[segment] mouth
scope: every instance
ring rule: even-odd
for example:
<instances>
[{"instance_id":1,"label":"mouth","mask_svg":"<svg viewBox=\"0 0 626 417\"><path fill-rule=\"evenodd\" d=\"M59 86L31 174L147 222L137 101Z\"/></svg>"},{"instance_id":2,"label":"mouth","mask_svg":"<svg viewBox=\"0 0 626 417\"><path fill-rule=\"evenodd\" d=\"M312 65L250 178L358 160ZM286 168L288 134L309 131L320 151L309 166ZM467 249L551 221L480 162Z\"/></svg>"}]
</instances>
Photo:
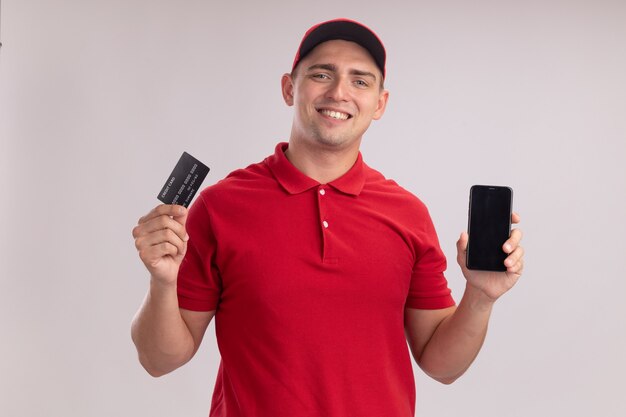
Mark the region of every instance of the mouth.
<instances>
[{"instance_id":1,"label":"mouth","mask_svg":"<svg viewBox=\"0 0 626 417\"><path fill-rule=\"evenodd\" d=\"M353 117L351 116L353 115L339 111L321 108L322 109L316 109L319 113L325 116L335 120L347 120Z\"/></svg>"}]
</instances>

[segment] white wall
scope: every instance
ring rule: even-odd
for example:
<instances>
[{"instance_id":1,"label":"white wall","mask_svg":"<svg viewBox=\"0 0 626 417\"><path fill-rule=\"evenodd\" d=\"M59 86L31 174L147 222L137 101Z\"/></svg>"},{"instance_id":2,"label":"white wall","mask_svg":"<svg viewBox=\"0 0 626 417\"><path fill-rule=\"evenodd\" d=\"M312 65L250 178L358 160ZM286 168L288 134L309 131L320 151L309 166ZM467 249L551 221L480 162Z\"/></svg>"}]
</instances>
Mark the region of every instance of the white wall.
<instances>
[{"instance_id":1,"label":"white wall","mask_svg":"<svg viewBox=\"0 0 626 417\"><path fill-rule=\"evenodd\" d=\"M456 238L465 227L469 185L476 183L508 184L515 189L515 208L523 216L527 271L517 287L498 303L485 347L471 370L453 386L437 385L416 369L417 416L626 416L623 376L626 371L626 291L625 214L626 210L626 3L622 1L389 1L243 2L136 0L3 1L2 6L0 65L0 211L2 227L0 253L0 414L4 416L206 416L218 362L212 324L198 356L181 370L155 381L137 364L128 326L147 288L147 275L135 252L130 231L139 217L157 203L156 194L183 149L190 152L212 167L206 184L213 183L232 170L263 159L289 132L292 111L281 102L279 77L289 69L302 33L315 22L339 16L358 18L375 29L387 44L390 101L386 116L370 128L363 146L365 160L422 198L428 204L450 263L448 278L458 300L464 283L454 259Z\"/></svg>"}]
</instances>

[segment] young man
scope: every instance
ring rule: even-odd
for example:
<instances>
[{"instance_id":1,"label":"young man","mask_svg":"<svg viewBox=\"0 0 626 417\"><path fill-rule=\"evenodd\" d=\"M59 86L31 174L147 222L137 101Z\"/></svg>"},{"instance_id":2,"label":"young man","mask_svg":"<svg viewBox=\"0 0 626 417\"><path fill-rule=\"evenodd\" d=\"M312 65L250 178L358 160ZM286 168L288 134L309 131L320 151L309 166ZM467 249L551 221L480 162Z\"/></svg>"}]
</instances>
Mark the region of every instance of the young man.
<instances>
[{"instance_id":1,"label":"young man","mask_svg":"<svg viewBox=\"0 0 626 417\"><path fill-rule=\"evenodd\" d=\"M455 306L443 274L447 265L426 207L415 197L365 164L358 149L370 122L383 116L389 95L384 88L385 49L374 32L356 22L342 19L317 24L305 34L290 73L282 76L282 92L286 104L295 108L289 143L278 144L274 154L262 162L234 172L225 179L203 191L189 211L180 206L160 205L140 219L133 232L139 254L151 275L149 292L132 325L132 335L142 364L152 376L167 374L193 358L214 315L221 362L210 412L210 417L414 416L415 389L409 351L425 373L444 383L451 383L469 367L483 343L493 302L516 283L522 271L521 231L515 229L502 249L508 253L505 273L467 271L463 257L468 238L464 232L457 243L458 262L468 284L459 305Z\"/></svg>"}]
</instances>

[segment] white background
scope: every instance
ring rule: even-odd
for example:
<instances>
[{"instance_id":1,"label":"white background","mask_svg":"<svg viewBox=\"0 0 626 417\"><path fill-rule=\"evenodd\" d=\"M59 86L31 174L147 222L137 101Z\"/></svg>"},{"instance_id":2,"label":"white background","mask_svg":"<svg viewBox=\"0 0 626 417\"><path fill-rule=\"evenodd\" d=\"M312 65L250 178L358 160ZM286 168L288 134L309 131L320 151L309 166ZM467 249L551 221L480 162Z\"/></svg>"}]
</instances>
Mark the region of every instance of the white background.
<instances>
[{"instance_id":1,"label":"white background","mask_svg":"<svg viewBox=\"0 0 626 417\"><path fill-rule=\"evenodd\" d=\"M515 189L515 209L522 214L527 267L523 279L496 306L485 347L469 372L450 387L433 382L416 368L417 416L625 416L624 376L626 372L626 264L624 215L626 211L626 3L622 1L319 1L299 3L292 1L243 2L136 0L63 0L51 1L2 1L0 65L0 219L0 414L4 416L207 416L218 361L213 324L195 360L169 376L154 380L139 366L129 335L129 324L147 289L148 277L135 252L131 231L138 218L158 203L156 195L183 149L213 168L205 184L212 184L233 170L261 160L272 152L276 142L288 139L292 114L280 96L279 77L288 70L303 32L315 22L341 16L359 19L377 31L387 46L390 101L386 115L369 129L362 148L365 161L419 196L429 207L449 261L448 278L458 301L464 284L455 260L455 241L466 225L468 189L473 183L506 184Z\"/></svg>"}]
</instances>

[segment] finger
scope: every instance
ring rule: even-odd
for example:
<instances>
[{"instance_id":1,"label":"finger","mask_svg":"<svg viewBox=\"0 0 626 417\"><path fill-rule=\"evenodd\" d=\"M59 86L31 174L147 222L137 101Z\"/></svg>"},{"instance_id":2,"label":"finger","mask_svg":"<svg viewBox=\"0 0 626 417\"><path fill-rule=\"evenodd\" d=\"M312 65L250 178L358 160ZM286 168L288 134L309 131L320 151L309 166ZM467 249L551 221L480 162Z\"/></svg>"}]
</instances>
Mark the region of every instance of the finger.
<instances>
[{"instance_id":1,"label":"finger","mask_svg":"<svg viewBox=\"0 0 626 417\"><path fill-rule=\"evenodd\" d=\"M523 268L524 264L523 259L521 259L513 265L509 267L507 267L507 272L515 274L520 275L523 273Z\"/></svg>"},{"instance_id":2,"label":"finger","mask_svg":"<svg viewBox=\"0 0 626 417\"><path fill-rule=\"evenodd\" d=\"M181 240L188 240L188 236L185 227L168 216L162 216L154 219L148 222L137 226L133 229L132 234L135 239L163 230L172 230Z\"/></svg>"},{"instance_id":3,"label":"finger","mask_svg":"<svg viewBox=\"0 0 626 417\"><path fill-rule=\"evenodd\" d=\"M519 246L505 259L504 263L507 268L509 267L513 267L515 265L523 259L524 251L523 247Z\"/></svg>"},{"instance_id":4,"label":"finger","mask_svg":"<svg viewBox=\"0 0 626 417\"><path fill-rule=\"evenodd\" d=\"M465 262L466 252L468 240L468 236L467 232L462 232L457 242L457 262L462 269L462 271L465 267Z\"/></svg>"},{"instance_id":5,"label":"finger","mask_svg":"<svg viewBox=\"0 0 626 417\"><path fill-rule=\"evenodd\" d=\"M183 253L185 241L183 240L175 233L170 229L162 229L146 235L139 237L135 239L135 243L137 250L141 251L145 249L153 246L157 246L163 243L168 243L173 246L177 248L178 252Z\"/></svg>"},{"instance_id":6,"label":"finger","mask_svg":"<svg viewBox=\"0 0 626 417\"><path fill-rule=\"evenodd\" d=\"M505 242L502 247L503 250L508 254L512 253L519 245L520 240L521 241L523 234L521 230L519 229L513 229L509 238Z\"/></svg>"},{"instance_id":7,"label":"finger","mask_svg":"<svg viewBox=\"0 0 626 417\"><path fill-rule=\"evenodd\" d=\"M168 256L175 257L179 254L179 249L175 246L168 242L163 242L159 244L148 247L143 249L139 252L139 256L146 265L155 266L160 262L163 258Z\"/></svg>"},{"instance_id":8,"label":"finger","mask_svg":"<svg viewBox=\"0 0 626 417\"><path fill-rule=\"evenodd\" d=\"M179 252L183 252L185 241L183 240L170 229L164 229L150 234L140 238L136 239L135 243L138 250L142 250L144 248L152 246L156 246L164 243L168 243L177 248Z\"/></svg>"},{"instance_id":9,"label":"finger","mask_svg":"<svg viewBox=\"0 0 626 417\"><path fill-rule=\"evenodd\" d=\"M462 232L457 242L457 252L459 253L463 253L465 252L467 248L468 236L467 232Z\"/></svg>"},{"instance_id":10,"label":"finger","mask_svg":"<svg viewBox=\"0 0 626 417\"><path fill-rule=\"evenodd\" d=\"M516 224L520 223L521 219L520 215L518 214L519 213L513 212L511 216L511 222L514 224Z\"/></svg>"},{"instance_id":11,"label":"finger","mask_svg":"<svg viewBox=\"0 0 626 417\"><path fill-rule=\"evenodd\" d=\"M182 206L177 206L181 208L176 210L179 212L173 216L173 219L183 226L185 226L188 214L188 209Z\"/></svg>"},{"instance_id":12,"label":"finger","mask_svg":"<svg viewBox=\"0 0 626 417\"><path fill-rule=\"evenodd\" d=\"M161 215L161 216L153 218L147 222L137 225L133 230L133 237L138 238L160 230L169 229L175 233L183 240L188 240L188 235L183 224L171 217L166 215Z\"/></svg>"},{"instance_id":13,"label":"finger","mask_svg":"<svg viewBox=\"0 0 626 417\"><path fill-rule=\"evenodd\" d=\"M162 204L157 206L144 216L143 216L138 220L138 224L141 224L151 220L152 219L164 215L172 217L186 216L187 210L185 207L178 205L166 204Z\"/></svg>"}]
</instances>

